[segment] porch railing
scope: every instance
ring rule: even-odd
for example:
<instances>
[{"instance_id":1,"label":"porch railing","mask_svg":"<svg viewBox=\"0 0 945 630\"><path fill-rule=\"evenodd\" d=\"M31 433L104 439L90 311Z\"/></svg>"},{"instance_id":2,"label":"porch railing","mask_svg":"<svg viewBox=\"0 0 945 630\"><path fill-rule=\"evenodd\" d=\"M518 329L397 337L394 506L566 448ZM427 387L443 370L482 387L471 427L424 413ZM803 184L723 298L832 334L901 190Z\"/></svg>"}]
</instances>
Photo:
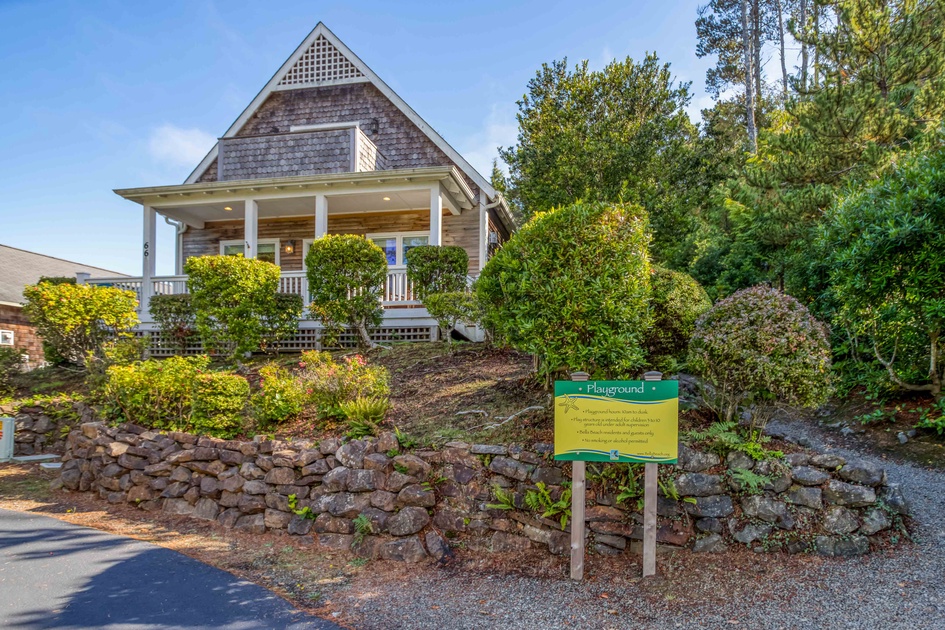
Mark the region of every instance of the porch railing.
<instances>
[{"instance_id":1,"label":"porch railing","mask_svg":"<svg viewBox=\"0 0 945 630\"><path fill-rule=\"evenodd\" d=\"M406 307L420 305L415 296L413 285L408 279L404 270L388 272L383 288L382 305L388 308ZM280 292L300 295L305 305L310 303L307 274L303 271L281 272L279 287ZM168 295L188 293L187 275L176 275L174 276L157 276L152 278L152 295ZM140 301L142 284L142 278L125 277L115 278L90 278L85 281L86 285L109 286L135 292Z\"/></svg>"}]
</instances>

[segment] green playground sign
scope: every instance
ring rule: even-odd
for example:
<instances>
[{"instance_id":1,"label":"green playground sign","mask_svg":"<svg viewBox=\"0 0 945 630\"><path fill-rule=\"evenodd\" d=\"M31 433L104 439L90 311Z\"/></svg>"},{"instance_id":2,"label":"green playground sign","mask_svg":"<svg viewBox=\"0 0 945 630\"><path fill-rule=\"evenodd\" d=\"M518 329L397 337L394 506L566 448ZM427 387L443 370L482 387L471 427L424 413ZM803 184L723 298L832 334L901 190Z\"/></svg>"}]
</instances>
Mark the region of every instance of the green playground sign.
<instances>
[{"instance_id":1,"label":"green playground sign","mask_svg":"<svg viewBox=\"0 0 945 630\"><path fill-rule=\"evenodd\" d=\"M678 381L556 381L555 386L555 460L676 464L678 453Z\"/></svg>"}]
</instances>

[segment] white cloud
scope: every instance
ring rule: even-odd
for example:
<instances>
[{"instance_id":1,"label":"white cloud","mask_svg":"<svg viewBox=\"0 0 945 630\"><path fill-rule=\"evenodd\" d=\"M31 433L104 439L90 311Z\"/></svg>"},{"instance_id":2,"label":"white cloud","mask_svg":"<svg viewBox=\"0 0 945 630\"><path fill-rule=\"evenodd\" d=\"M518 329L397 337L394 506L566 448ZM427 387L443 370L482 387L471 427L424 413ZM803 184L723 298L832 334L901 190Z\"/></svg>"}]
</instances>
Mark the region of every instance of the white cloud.
<instances>
[{"instance_id":1,"label":"white cloud","mask_svg":"<svg viewBox=\"0 0 945 630\"><path fill-rule=\"evenodd\" d=\"M197 128L183 129L171 124L165 124L152 131L149 140L149 152L154 159L168 166L175 167L194 167L199 163L216 142L216 138L212 135Z\"/></svg>"},{"instance_id":2,"label":"white cloud","mask_svg":"<svg viewBox=\"0 0 945 630\"><path fill-rule=\"evenodd\" d=\"M518 127L515 117L515 110L509 106L503 107L493 104L489 115L485 121L483 129L472 136L468 137L461 143L460 152L482 175L488 178L492 171L493 160L498 158L498 147L507 147L515 144L517 139ZM500 168L502 163L500 159Z\"/></svg>"}]
</instances>

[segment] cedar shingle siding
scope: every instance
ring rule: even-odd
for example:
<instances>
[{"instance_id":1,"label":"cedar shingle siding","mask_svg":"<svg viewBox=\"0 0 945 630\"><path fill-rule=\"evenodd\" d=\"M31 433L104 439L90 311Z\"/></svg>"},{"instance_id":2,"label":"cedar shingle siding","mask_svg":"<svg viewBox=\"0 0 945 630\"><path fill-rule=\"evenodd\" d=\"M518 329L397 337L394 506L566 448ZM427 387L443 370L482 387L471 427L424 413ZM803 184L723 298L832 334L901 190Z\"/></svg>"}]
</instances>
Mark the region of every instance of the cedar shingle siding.
<instances>
[{"instance_id":1,"label":"cedar shingle siding","mask_svg":"<svg viewBox=\"0 0 945 630\"><path fill-rule=\"evenodd\" d=\"M350 84L274 92L236 135L236 138L289 133L291 126L356 122L382 155L388 168L395 169L451 165L449 158L388 99L371 83ZM298 174L292 168L315 168L315 166L286 164L286 171L263 174L249 174L249 178L286 176ZM214 162L198 179L202 182L217 180L217 166ZM224 160L228 159L224 148Z\"/></svg>"},{"instance_id":2,"label":"cedar shingle siding","mask_svg":"<svg viewBox=\"0 0 945 630\"><path fill-rule=\"evenodd\" d=\"M220 141L220 151L222 167L218 176L221 181L273 177L311 175L351 171L351 131L347 129L265 136L228 138Z\"/></svg>"}]
</instances>

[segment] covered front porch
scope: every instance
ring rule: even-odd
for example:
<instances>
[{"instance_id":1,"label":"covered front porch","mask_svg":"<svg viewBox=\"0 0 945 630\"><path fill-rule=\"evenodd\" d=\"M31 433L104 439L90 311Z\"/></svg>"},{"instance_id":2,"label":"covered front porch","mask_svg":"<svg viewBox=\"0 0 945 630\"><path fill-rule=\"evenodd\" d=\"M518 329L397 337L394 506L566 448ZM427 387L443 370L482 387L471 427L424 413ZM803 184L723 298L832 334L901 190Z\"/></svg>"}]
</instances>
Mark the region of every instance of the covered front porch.
<instances>
[{"instance_id":1,"label":"covered front porch","mask_svg":"<svg viewBox=\"0 0 945 630\"><path fill-rule=\"evenodd\" d=\"M185 259L195 256L240 254L273 262L281 267L280 292L299 294L306 305L310 302L304 259L311 241L326 234L356 234L375 241L387 254L389 270L382 294L386 325L388 320L405 325L434 325L407 280L405 252L418 245L457 245L466 249L470 259L470 276L476 276L486 255L487 212L462 175L453 167L427 168L214 182L121 190L115 192L143 207L142 276L129 278L81 278L88 284L115 286L135 291L139 298L139 315L143 325L151 322L148 307L151 295L187 293L187 278L182 272ZM155 274L157 217L176 226L175 275Z\"/></svg>"}]
</instances>

